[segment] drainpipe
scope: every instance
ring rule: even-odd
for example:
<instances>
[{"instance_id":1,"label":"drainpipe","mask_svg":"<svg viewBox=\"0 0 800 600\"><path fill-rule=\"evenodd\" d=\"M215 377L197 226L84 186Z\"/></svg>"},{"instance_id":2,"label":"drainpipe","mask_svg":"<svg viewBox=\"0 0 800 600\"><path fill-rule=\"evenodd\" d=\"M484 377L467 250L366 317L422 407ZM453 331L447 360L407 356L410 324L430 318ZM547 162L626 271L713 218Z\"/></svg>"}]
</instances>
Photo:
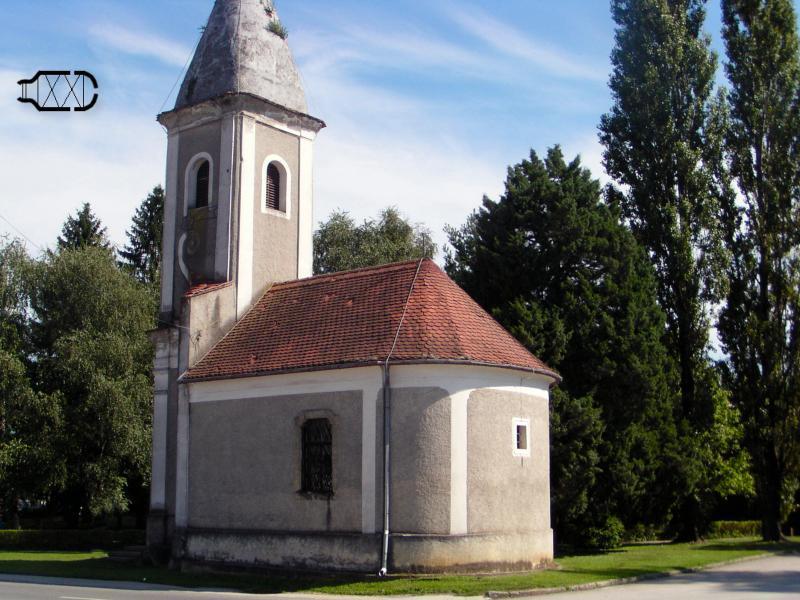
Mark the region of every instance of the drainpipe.
<instances>
[{"instance_id":1,"label":"drainpipe","mask_svg":"<svg viewBox=\"0 0 800 600\"><path fill-rule=\"evenodd\" d=\"M390 440L391 429L390 425L391 419L391 385L389 360L388 357L383 366L383 436L384 440L383 477L384 506L383 515L383 531L380 577L385 577L388 573L388 548L390 531L389 530L390 506L390 451L391 447Z\"/></svg>"},{"instance_id":2,"label":"drainpipe","mask_svg":"<svg viewBox=\"0 0 800 600\"><path fill-rule=\"evenodd\" d=\"M383 475L383 491L384 499L383 522L383 532L381 554L381 566L378 576L385 577L388 573L388 556L390 532L390 480L391 470L390 466L391 436L391 392L390 361L398 342L399 336L407 311L409 302L421 269L425 259L423 258L419 262L413 279L409 291L391 349L382 367L383 375L383 434L384 438Z\"/></svg>"}]
</instances>

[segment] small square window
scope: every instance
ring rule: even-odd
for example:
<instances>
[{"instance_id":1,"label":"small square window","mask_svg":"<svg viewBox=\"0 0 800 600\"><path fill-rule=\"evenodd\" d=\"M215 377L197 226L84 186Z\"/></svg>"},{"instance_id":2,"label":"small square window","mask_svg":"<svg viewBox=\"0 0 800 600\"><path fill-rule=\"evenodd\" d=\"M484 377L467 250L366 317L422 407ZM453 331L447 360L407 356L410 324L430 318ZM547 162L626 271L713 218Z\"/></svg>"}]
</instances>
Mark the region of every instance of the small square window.
<instances>
[{"instance_id":1,"label":"small square window","mask_svg":"<svg viewBox=\"0 0 800 600\"><path fill-rule=\"evenodd\" d=\"M512 447L514 456L525 457L530 457L530 419L514 418L512 424Z\"/></svg>"}]
</instances>

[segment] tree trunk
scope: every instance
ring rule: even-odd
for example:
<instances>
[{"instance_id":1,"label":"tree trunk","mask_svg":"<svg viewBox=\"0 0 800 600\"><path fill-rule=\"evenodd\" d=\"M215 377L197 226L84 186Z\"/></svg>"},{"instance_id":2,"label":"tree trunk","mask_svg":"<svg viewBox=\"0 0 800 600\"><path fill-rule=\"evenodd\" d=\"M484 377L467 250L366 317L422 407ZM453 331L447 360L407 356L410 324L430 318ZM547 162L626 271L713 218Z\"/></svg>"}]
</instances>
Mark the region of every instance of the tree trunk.
<instances>
[{"instance_id":1,"label":"tree trunk","mask_svg":"<svg viewBox=\"0 0 800 600\"><path fill-rule=\"evenodd\" d=\"M18 530L20 529L19 504L19 497L13 494L8 504L7 515L7 521L6 525L7 529Z\"/></svg>"},{"instance_id":2,"label":"tree trunk","mask_svg":"<svg viewBox=\"0 0 800 600\"><path fill-rule=\"evenodd\" d=\"M761 474L761 492L762 536L765 541L776 542L787 540L782 532L782 510L781 487L782 478L776 460L768 458L766 467Z\"/></svg>"},{"instance_id":3,"label":"tree trunk","mask_svg":"<svg viewBox=\"0 0 800 600\"><path fill-rule=\"evenodd\" d=\"M701 507L696 497L690 494L682 503L674 520L675 524L674 528L676 536L674 541L683 543L700 541L702 538L700 527L701 521Z\"/></svg>"}]
</instances>

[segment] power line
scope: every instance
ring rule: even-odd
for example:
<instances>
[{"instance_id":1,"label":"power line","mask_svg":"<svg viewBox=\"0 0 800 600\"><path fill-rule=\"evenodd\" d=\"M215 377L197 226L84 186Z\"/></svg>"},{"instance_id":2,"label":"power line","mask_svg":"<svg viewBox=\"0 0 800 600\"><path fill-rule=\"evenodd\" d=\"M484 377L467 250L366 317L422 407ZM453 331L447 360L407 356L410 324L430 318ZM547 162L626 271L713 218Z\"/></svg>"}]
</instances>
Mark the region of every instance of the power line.
<instances>
[{"instance_id":1,"label":"power line","mask_svg":"<svg viewBox=\"0 0 800 600\"><path fill-rule=\"evenodd\" d=\"M7 218L0 214L0 218L9 226L26 240L32 245L40 251L44 250L43 248L34 242L23 232L12 223Z\"/></svg>"},{"instance_id":2,"label":"power line","mask_svg":"<svg viewBox=\"0 0 800 600\"><path fill-rule=\"evenodd\" d=\"M201 29L201 32L194 47L181 70L178 75L173 85L161 106L158 111L159 115L163 110L173 93L178 84L181 80L189 65L197 49L202 38L203 29Z\"/></svg>"}]
</instances>

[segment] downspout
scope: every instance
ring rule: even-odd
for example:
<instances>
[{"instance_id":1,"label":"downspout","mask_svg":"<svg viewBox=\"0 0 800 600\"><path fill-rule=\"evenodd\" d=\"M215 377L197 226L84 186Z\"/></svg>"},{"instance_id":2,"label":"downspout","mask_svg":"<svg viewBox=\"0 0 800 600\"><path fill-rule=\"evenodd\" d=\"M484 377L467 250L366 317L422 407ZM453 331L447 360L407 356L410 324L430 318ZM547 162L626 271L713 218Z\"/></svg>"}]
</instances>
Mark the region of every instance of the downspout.
<instances>
[{"instance_id":1,"label":"downspout","mask_svg":"<svg viewBox=\"0 0 800 600\"><path fill-rule=\"evenodd\" d=\"M425 259L423 258L419 262L407 296L402 315L389 353L382 366L383 380L383 429L384 445L383 468L383 494L384 498L383 511L383 532L381 554L381 566L378 576L385 577L388 573L388 560L390 529L390 481L391 471L390 466L391 438L391 385L390 360L399 340L399 336L407 311L410 300L423 263Z\"/></svg>"}]
</instances>

